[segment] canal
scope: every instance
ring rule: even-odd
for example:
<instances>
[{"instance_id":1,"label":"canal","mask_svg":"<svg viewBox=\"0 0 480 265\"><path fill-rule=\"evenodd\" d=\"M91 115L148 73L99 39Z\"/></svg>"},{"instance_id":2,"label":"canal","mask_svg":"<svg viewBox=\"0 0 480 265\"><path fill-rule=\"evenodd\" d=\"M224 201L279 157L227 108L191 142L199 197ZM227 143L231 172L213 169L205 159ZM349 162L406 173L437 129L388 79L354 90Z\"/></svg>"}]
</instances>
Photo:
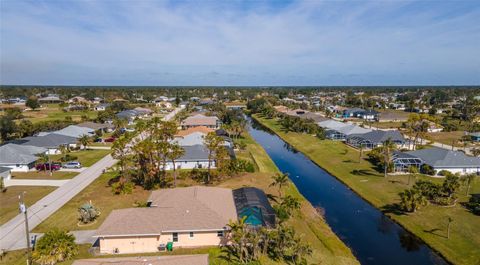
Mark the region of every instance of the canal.
<instances>
[{"instance_id":1,"label":"canal","mask_svg":"<svg viewBox=\"0 0 480 265\"><path fill-rule=\"evenodd\" d=\"M433 251L414 236L392 221L381 212L364 200L342 183L314 163L302 154L298 152L276 135L255 121L250 119L249 132L253 137L265 150L281 171L288 174L304 197L315 207L321 208L328 224L341 240L349 246L359 261L363 264L382 265L386 264L393 265L411 265L448 264Z\"/></svg>"}]
</instances>

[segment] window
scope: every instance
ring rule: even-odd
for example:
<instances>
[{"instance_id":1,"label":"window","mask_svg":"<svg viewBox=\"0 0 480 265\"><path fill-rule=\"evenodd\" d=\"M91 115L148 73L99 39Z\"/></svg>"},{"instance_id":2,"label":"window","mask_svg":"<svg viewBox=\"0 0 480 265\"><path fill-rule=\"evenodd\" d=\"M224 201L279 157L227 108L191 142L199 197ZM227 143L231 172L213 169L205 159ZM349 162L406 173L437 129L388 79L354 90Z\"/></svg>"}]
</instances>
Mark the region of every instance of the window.
<instances>
[{"instance_id":1,"label":"window","mask_svg":"<svg viewBox=\"0 0 480 265\"><path fill-rule=\"evenodd\" d=\"M224 231L217 231L217 236L219 237L223 237L224 235Z\"/></svg>"},{"instance_id":2,"label":"window","mask_svg":"<svg viewBox=\"0 0 480 265\"><path fill-rule=\"evenodd\" d=\"M193 238L194 236L194 232L190 232L189 235L190 238Z\"/></svg>"},{"instance_id":3,"label":"window","mask_svg":"<svg viewBox=\"0 0 480 265\"><path fill-rule=\"evenodd\" d=\"M178 242L178 233L173 233L172 236L172 241L174 242Z\"/></svg>"}]
</instances>

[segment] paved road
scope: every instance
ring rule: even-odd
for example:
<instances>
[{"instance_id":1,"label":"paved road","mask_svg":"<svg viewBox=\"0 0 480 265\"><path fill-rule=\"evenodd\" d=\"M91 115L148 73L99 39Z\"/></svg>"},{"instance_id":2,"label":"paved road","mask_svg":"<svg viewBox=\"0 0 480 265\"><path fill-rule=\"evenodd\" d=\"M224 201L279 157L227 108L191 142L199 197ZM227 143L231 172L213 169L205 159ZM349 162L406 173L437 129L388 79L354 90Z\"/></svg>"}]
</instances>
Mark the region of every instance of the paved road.
<instances>
[{"instance_id":1,"label":"paved road","mask_svg":"<svg viewBox=\"0 0 480 265\"><path fill-rule=\"evenodd\" d=\"M34 179L12 179L10 180L5 180L4 183L6 187L13 186L51 186L58 187L62 186L70 181L70 179L62 180L54 180Z\"/></svg>"},{"instance_id":2,"label":"paved road","mask_svg":"<svg viewBox=\"0 0 480 265\"><path fill-rule=\"evenodd\" d=\"M52 214L59 209L77 194L102 174L103 170L114 165L117 161L113 159L111 155L107 155L96 163L83 171L78 175L28 208L29 230L33 229ZM13 250L23 248L26 246L25 239L25 224L23 214L19 214L8 222L0 227L0 249L5 250ZM167 121L173 118L176 114L182 110L181 108L176 108L176 109L164 117L163 120Z\"/></svg>"},{"instance_id":3,"label":"paved road","mask_svg":"<svg viewBox=\"0 0 480 265\"><path fill-rule=\"evenodd\" d=\"M108 155L75 177L28 208L28 212L29 228L32 229L34 228L56 211L87 186L102 174L103 170L114 165L117 162L109 155ZM20 241L25 241L25 227L23 214L19 214L8 222L0 227L0 249L12 250L17 249L15 246L23 245L16 242Z\"/></svg>"}]
</instances>

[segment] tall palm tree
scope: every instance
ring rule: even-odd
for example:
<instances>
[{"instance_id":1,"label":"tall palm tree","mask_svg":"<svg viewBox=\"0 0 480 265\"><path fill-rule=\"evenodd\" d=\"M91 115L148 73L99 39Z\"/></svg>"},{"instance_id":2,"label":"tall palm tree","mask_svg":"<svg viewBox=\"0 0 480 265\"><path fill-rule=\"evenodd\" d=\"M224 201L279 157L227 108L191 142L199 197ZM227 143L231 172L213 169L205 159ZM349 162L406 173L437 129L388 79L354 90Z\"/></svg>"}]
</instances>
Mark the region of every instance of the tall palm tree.
<instances>
[{"instance_id":1,"label":"tall palm tree","mask_svg":"<svg viewBox=\"0 0 480 265\"><path fill-rule=\"evenodd\" d=\"M223 139L215 134L215 132L211 132L206 135L204 139L204 143L208 149L209 150L208 159L208 170L207 183L211 182L210 181L211 175L211 167L212 163L215 159L216 153L221 146L221 144L223 141Z\"/></svg>"},{"instance_id":2,"label":"tall palm tree","mask_svg":"<svg viewBox=\"0 0 480 265\"><path fill-rule=\"evenodd\" d=\"M79 138L78 142L82 145L84 150L86 150L89 143L90 143L90 139L88 135L83 135Z\"/></svg>"},{"instance_id":3,"label":"tall palm tree","mask_svg":"<svg viewBox=\"0 0 480 265\"><path fill-rule=\"evenodd\" d=\"M462 181L466 184L466 195L469 195L470 188L471 184L475 181L476 177L476 174L474 173L470 173L472 174L468 174L462 177Z\"/></svg>"},{"instance_id":4,"label":"tall palm tree","mask_svg":"<svg viewBox=\"0 0 480 265\"><path fill-rule=\"evenodd\" d=\"M393 141L389 138L383 144L384 165L384 177L387 177L388 170L391 160L391 151L395 149L395 145Z\"/></svg>"},{"instance_id":5,"label":"tall palm tree","mask_svg":"<svg viewBox=\"0 0 480 265\"><path fill-rule=\"evenodd\" d=\"M128 123L127 119L119 118L114 118L113 123L115 127L116 132L117 131L121 129L122 128L126 127L128 124Z\"/></svg>"},{"instance_id":6,"label":"tall palm tree","mask_svg":"<svg viewBox=\"0 0 480 265\"><path fill-rule=\"evenodd\" d=\"M185 150L179 145L177 143L170 145L170 150L167 156L168 158L172 163L173 167L174 183L174 187L176 187L177 176L176 167L176 160L185 154Z\"/></svg>"},{"instance_id":7,"label":"tall palm tree","mask_svg":"<svg viewBox=\"0 0 480 265\"><path fill-rule=\"evenodd\" d=\"M272 177L273 181L270 185L271 186L276 186L278 189L279 196L282 197L282 191L281 193L282 188L288 186L289 182L289 177L288 173L278 173Z\"/></svg>"}]
</instances>

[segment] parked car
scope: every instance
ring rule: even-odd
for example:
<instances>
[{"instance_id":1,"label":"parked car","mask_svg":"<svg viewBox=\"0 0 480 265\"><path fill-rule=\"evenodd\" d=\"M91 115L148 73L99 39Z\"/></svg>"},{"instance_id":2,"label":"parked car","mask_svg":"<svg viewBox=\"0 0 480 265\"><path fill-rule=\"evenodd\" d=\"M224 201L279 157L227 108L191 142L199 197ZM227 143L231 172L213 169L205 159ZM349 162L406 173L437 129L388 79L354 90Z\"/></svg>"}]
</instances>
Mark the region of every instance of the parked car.
<instances>
[{"instance_id":1,"label":"parked car","mask_svg":"<svg viewBox=\"0 0 480 265\"><path fill-rule=\"evenodd\" d=\"M61 164L59 163L53 162L50 169L50 163L37 164L36 167L35 165L36 170L58 170L61 168Z\"/></svg>"},{"instance_id":2,"label":"parked car","mask_svg":"<svg viewBox=\"0 0 480 265\"><path fill-rule=\"evenodd\" d=\"M80 162L76 161L71 161L63 164L63 168L77 168L77 169L82 167Z\"/></svg>"},{"instance_id":3,"label":"parked car","mask_svg":"<svg viewBox=\"0 0 480 265\"><path fill-rule=\"evenodd\" d=\"M104 139L104 142L109 142L110 143L115 141L116 139L116 137L111 137Z\"/></svg>"},{"instance_id":4,"label":"parked car","mask_svg":"<svg viewBox=\"0 0 480 265\"><path fill-rule=\"evenodd\" d=\"M94 142L99 143L103 142L103 139L99 137L99 138L94 139Z\"/></svg>"}]
</instances>

